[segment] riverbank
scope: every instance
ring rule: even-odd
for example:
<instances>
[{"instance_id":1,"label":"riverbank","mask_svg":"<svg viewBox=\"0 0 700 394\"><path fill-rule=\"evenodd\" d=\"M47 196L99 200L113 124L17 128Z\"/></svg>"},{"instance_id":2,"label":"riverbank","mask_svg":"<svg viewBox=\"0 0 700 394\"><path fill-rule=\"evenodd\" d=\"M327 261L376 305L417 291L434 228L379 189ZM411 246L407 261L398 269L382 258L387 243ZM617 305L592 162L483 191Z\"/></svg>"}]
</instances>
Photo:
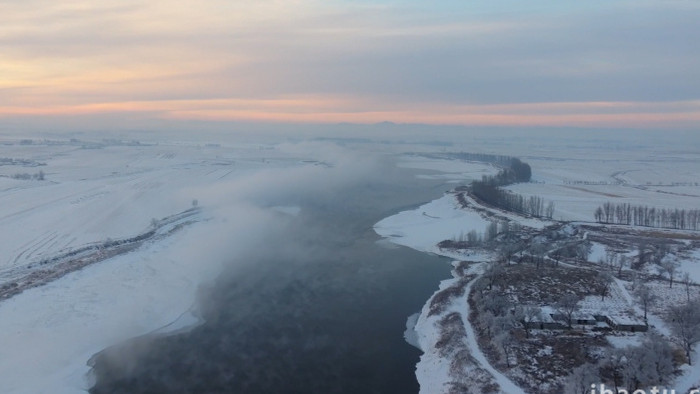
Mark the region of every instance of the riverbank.
<instances>
[{"instance_id":1,"label":"riverbank","mask_svg":"<svg viewBox=\"0 0 700 394\"><path fill-rule=\"evenodd\" d=\"M217 272L216 265L204 266L196 262L189 250L193 244L203 241L207 231L206 223L199 222L156 242L148 242L133 251L67 274L42 286L30 288L0 303L0 329L3 333L0 337L0 390L4 393L71 393L84 392L89 388L87 360L95 353L110 345L128 338L145 334L159 327L165 327L179 319L183 311L190 308L196 295L199 284L211 280Z\"/></svg>"},{"instance_id":2,"label":"riverbank","mask_svg":"<svg viewBox=\"0 0 700 394\"><path fill-rule=\"evenodd\" d=\"M431 394L438 393L499 391L507 394L524 392L520 388L491 366L477 344L476 337L469 321L469 308L467 298L473 279L480 275L485 263L496 257L483 252L476 254L465 251L458 255L453 251L442 251L436 244L447 239L458 239L471 230L481 231L490 223L476 212L462 210L454 194L448 193L413 210L406 210L375 223L374 229L377 233L395 244L407 246L419 251L459 260L453 262L452 277L441 281L438 290L426 301L415 323L414 332L405 335L415 339L423 353L416 367L416 374L420 387L420 393Z\"/></svg>"}]
</instances>

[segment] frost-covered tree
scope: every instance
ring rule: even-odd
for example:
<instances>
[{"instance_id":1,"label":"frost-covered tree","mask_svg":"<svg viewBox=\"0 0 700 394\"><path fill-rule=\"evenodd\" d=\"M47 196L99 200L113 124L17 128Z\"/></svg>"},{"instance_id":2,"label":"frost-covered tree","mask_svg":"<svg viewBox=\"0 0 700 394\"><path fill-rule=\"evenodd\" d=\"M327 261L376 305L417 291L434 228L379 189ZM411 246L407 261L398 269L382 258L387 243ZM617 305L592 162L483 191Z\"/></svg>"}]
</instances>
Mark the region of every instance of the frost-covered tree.
<instances>
[{"instance_id":1,"label":"frost-covered tree","mask_svg":"<svg viewBox=\"0 0 700 394\"><path fill-rule=\"evenodd\" d=\"M671 322L670 322L672 337L675 343L682 347L685 352L688 362L692 366L691 354L694 347L700 340L700 301L696 300L679 306L672 307L670 313Z\"/></svg>"},{"instance_id":2,"label":"frost-covered tree","mask_svg":"<svg viewBox=\"0 0 700 394\"><path fill-rule=\"evenodd\" d=\"M568 376L564 385L564 392L575 394L590 394L591 386L593 384L599 383L601 380L597 366L590 363L586 363L573 369L572 373Z\"/></svg>"},{"instance_id":3,"label":"frost-covered tree","mask_svg":"<svg viewBox=\"0 0 700 394\"><path fill-rule=\"evenodd\" d=\"M657 333L652 331L647 335L639 349L636 359L639 365L639 381L646 387L657 385L664 385L670 382L673 378L675 369L673 361L673 350L667 339Z\"/></svg>"},{"instance_id":4,"label":"frost-covered tree","mask_svg":"<svg viewBox=\"0 0 700 394\"><path fill-rule=\"evenodd\" d=\"M613 392L617 393L619 385L622 384L623 374L626 364L627 360L627 356L623 349L618 349L614 348L607 351L605 355L603 360L602 365L609 370L613 381L614 388Z\"/></svg>"},{"instance_id":5,"label":"frost-covered tree","mask_svg":"<svg viewBox=\"0 0 700 394\"><path fill-rule=\"evenodd\" d=\"M505 269L502 263L495 262L490 264L484 272L483 277L487 280L488 284L488 289L492 290L493 286L500 284L503 280L505 276Z\"/></svg>"},{"instance_id":6,"label":"frost-covered tree","mask_svg":"<svg viewBox=\"0 0 700 394\"><path fill-rule=\"evenodd\" d=\"M611 352L611 357L608 358L614 377L621 378L624 385L629 391L655 386L661 386L670 382L674 376L673 349L664 337L654 332L650 332L645 338L640 346L617 349Z\"/></svg>"},{"instance_id":7,"label":"frost-covered tree","mask_svg":"<svg viewBox=\"0 0 700 394\"><path fill-rule=\"evenodd\" d=\"M649 308L654 304L658 297L653 293L648 285L644 284L639 284L634 291L634 295L642 306L644 312L644 316L645 322L647 319L647 313Z\"/></svg>"},{"instance_id":8,"label":"frost-covered tree","mask_svg":"<svg viewBox=\"0 0 700 394\"><path fill-rule=\"evenodd\" d=\"M482 304L481 306L484 310L492 312L496 316L504 316L510 312L512 305L506 296L491 293L488 295L482 298Z\"/></svg>"}]
</instances>

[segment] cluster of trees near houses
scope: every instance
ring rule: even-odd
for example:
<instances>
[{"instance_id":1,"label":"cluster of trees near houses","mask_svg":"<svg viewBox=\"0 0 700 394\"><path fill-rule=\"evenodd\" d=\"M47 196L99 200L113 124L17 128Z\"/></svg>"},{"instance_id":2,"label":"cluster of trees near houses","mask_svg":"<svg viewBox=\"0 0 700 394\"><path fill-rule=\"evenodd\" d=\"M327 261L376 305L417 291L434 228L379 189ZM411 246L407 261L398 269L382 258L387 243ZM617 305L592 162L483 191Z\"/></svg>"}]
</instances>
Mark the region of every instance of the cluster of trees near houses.
<instances>
[{"instance_id":1,"label":"cluster of trees near houses","mask_svg":"<svg viewBox=\"0 0 700 394\"><path fill-rule=\"evenodd\" d=\"M684 352L688 363L692 365L691 354L694 347L700 340L700 301L696 300L670 308L670 313L671 320L671 342L661 335L653 331L647 334L640 345L607 349L600 359L595 362L587 362L575 368L565 382L565 392L586 394L591 392L591 385L607 381L613 388L612 393L624 388L629 393L656 386L665 386L672 383L675 377L677 362L677 356L671 343L678 345Z\"/></svg>"},{"instance_id":2,"label":"cluster of trees near houses","mask_svg":"<svg viewBox=\"0 0 700 394\"><path fill-rule=\"evenodd\" d=\"M683 353L687 362L691 365L698 360L691 359L694 349L700 341L700 299L691 299L669 309L671 336L664 337L652 329L646 334L639 345L621 348L607 347L594 356L588 357L562 381L565 392L586 394L590 392L591 384L603 382L611 388L626 388L629 392L650 387L667 385L673 382L678 367L682 361L679 351ZM501 262L492 262L473 286L473 292L469 301L474 313L472 323L480 338L487 339L483 343L485 350L497 363L509 368L514 366L511 360L518 362L514 353L524 339L514 332L520 330L530 339L533 322L542 321L542 312L538 306L521 304L510 299L504 292L511 286L505 274L508 265ZM575 316L580 308L581 296L573 294L565 294L551 304L553 310L562 317L570 329L576 323ZM655 295L645 283L638 283L634 295L646 308L655 302ZM600 279L601 282L611 283L611 279Z\"/></svg>"},{"instance_id":3,"label":"cluster of trees near houses","mask_svg":"<svg viewBox=\"0 0 700 394\"><path fill-rule=\"evenodd\" d=\"M477 198L486 203L504 210L530 216L552 218L554 211L554 203L550 201L546 202L542 197L536 196L527 197L508 191L501 189L500 186L504 186L518 182L528 182L531 178L531 167L517 158L508 157L507 159L499 156L499 165L504 166L496 176L485 176L479 181L472 182L471 187L471 193Z\"/></svg>"},{"instance_id":4,"label":"cluster of trees near houses","mask_svg":"<svg viewBox=\"0 0 700 394\"><path fill-rule=\"evenodd\" d=\"M700 209L695 209L688 210L682 209L657 209L653 207L643 206L640 205L636 206L626 203L622 203L616 204L611 202L607 202L595 209L594 216L595 220L600 223L606 223L641 226L664 228L695 230L700 229Z\"/></svg>"}]
</instances>

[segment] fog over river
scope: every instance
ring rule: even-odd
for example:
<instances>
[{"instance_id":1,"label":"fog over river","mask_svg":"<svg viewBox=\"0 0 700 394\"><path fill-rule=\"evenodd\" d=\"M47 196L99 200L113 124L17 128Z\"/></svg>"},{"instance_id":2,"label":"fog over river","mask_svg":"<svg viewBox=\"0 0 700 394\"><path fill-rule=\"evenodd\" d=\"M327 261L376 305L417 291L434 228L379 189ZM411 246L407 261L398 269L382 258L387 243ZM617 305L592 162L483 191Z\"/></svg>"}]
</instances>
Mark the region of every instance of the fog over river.
<instances>
[{"instance_id":1,"label":"fog over river","mask_svg":"<svg viewBox=\"0 0 700 394\"><path fill-rule=\"evenodd\" d=\"M146 336L107 349L93 358L96 383L91 393L219 392L248 393L403 393L419 392L414 369L421 353L402 338L408 316L419 311L443 278L449 277L450 267L447 260L381 241L371 228L376 222L397 212L438 197L451 186L435 181L417 179L412 171L392 169L350 184L315 185L306 191L299 187L295 193L271 193L258 202L267 207L294 206L302 209L276 213L276 225L239 253L233 253L231 268L220 275L213 285L201 289L197 306L205 322L188 332L167 336Z\"/></svg>"}]
</instances>

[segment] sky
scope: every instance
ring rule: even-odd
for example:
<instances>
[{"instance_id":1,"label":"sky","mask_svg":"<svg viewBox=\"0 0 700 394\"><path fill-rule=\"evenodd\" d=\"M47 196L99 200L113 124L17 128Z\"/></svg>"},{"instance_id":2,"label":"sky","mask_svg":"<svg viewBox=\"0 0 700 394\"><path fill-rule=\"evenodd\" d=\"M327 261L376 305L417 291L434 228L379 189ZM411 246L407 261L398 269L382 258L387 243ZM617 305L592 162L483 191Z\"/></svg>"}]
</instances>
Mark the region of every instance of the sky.
<instances>
[{"instance_id":1,"label":"sky","mask_svg":"<svg viewBox=\"0 0 700 394\"><path fill-rule=\"evenodd\" d=\"M0 0L0 122L27 119L112 118L159 119L174 121L214 121L302 123L370 123L385 122L475 126L518 126L616 128L695 129L700 117L700 0L560 2L556 1L445 1L233 0L183 1L85 0Z\"/></svg>"}]
</instances>

